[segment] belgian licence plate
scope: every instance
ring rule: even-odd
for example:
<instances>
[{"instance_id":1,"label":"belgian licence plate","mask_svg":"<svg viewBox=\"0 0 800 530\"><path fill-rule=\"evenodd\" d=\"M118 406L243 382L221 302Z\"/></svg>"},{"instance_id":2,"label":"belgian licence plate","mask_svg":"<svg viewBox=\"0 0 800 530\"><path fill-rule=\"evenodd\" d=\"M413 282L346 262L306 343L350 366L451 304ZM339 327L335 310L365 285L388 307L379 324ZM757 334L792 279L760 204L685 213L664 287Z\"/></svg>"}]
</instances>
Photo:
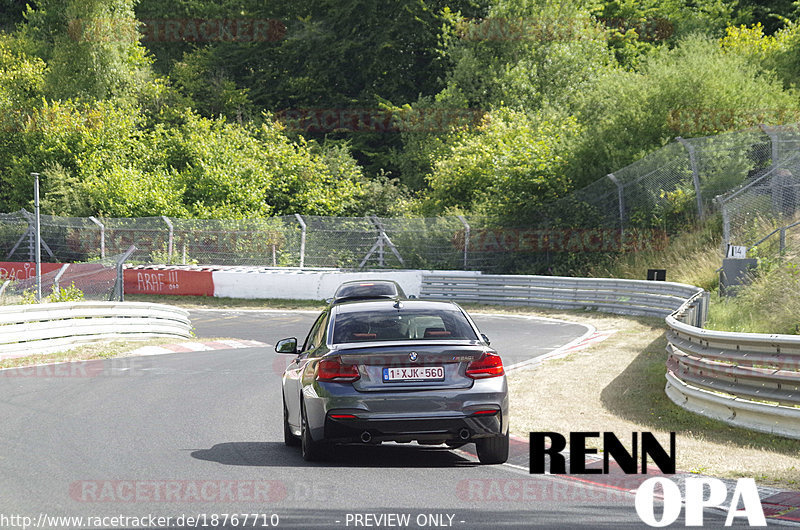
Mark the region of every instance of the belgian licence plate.
<instances>
[{"instance_id":1,"label":"belgian licence plate","mask_svg":"<svg viewBox=\"0 0 800 530\"><path fill-rule=\"evenodd\" d=\"M427 381L444 380L444 367L438 366L429 366L425 367L383 367L383 382L389 382L420 381Z\"/></svg>"}]
</instances>

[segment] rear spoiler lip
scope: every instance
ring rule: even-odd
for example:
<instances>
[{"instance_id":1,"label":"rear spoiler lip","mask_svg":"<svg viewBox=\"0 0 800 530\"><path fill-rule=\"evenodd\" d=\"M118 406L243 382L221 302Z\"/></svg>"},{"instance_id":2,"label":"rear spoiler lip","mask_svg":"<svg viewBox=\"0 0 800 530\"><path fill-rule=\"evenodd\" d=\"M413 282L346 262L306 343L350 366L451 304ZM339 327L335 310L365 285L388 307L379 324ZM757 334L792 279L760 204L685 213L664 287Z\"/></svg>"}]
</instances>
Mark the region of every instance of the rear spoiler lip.
<instances>
[{"instance_id":1,"label":"rear spoiler lip","mask_svg":"<svg viewBox=\"0 0 800 530\"><path fill-rule=\"evenodd\" d=\"M369 351L373 351L377 353L384 353L388 350L399 350L405 348L410 348L424 350L460 349L474 351L480 350L485 352L490 351L494 352L495 350L484 343L478 341L458 340L439 340L433 341L427 340L407 341L380 341L353 343L347 343L335 344L326 355L344 355L358 353L369 353Z\"/></svg>"}]
</instances>

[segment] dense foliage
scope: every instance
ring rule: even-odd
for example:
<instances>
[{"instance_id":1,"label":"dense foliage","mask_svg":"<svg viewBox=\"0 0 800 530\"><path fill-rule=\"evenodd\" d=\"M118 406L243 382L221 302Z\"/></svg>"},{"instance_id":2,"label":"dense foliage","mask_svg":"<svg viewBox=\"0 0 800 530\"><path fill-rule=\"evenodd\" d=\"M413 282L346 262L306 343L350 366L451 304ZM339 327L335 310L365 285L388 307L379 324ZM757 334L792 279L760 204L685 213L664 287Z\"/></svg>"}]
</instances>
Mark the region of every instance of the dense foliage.
<instances>
[{"instance_id":1,"label":"dense foliage","mask_svg":"<svg viewBox=\"0 0 800 530\"><path fill-rule=\"evenodd\" d=\"M262 1L258 0L138 0L0 0L0 212L31 205L31 171L42 172L45 211L67 215L225 217L235 218L297 213L329 215L470 213L500 224L534 224L541 207L663 146L676 136L702 136L762 123L796 121L800 107L796 86L800 78L800 34L797 5L786 0L755 2L747 0L399 0L384 4L363 0ZM733 117L722 121L701 109L717 109Z\"/></svg>"}]
</instances>

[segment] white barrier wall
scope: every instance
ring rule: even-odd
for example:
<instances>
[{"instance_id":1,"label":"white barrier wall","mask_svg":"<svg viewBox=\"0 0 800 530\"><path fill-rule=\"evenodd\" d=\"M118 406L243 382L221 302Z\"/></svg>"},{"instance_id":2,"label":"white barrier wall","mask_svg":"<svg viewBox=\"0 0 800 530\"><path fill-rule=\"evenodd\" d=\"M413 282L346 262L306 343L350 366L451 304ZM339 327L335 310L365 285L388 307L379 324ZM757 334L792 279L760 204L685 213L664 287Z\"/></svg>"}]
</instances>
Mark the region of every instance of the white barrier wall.
<instances>
[{"instance_id":1,"label":"white barrier wall","mask_svg":"<svg viewBox=\"0 0 800 530\"><path fill-rule=\"evenodd\" d=\"M213 274L214 297L225 297L251 299L261 299L265 298L280 299L320 300L332 297L338 286L347 281L379 279L396 281L408 295L420 296L423 275L432 271L407 270L392 270L353 272L346 272L335 270L288 270L248 269L215 270ZM446 274L453 275L474 276L480 273L475 272L453 271Z\"/></svg>"}]
</instances>

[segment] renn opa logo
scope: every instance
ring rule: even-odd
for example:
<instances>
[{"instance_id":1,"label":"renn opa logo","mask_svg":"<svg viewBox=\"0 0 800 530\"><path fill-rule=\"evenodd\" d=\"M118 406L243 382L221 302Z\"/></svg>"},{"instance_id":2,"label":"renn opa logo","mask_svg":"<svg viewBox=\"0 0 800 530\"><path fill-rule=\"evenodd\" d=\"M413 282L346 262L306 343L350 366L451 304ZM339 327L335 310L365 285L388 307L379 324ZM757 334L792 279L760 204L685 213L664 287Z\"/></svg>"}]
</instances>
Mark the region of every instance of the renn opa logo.
<instances>
[{"instance_id":1,"label":"renn opa logo","mask_svg":"<svg viewBox=\"0 0 800 530\"><path fill-rule=\"evenodd\" d=\"M615 434L610 432L602 433L603 467L587 467L587 456L598 454L598 449L587 447L587 439L602 437L600 432L573 432L569 434L569 448L565 436L554 432L530 432L530 474L609 474L612 458L624 474L647 474L648 457L663 474L674 474L676 469L675 448L675 432L670 433L668 450L661 445L652 432L631 433L630 453ZM685 504L685 526L702 526L704 510L708 508L720 508L727 511L725 526L731 526L735 518L745 518L750 526L766 526L766 521L755 481L751 478L738 479L728 503L728 489L723 481L710 477L686 477L684 495L674 480L660 475L646 480L638 487L635 498L636 513L642 521L652 527L663 527L671 525L679 518ZM659 495L663 500L663 509L656 510L656 499ZM546 463L549 455L549 470Z\"/></svg>"}]
</instances>

